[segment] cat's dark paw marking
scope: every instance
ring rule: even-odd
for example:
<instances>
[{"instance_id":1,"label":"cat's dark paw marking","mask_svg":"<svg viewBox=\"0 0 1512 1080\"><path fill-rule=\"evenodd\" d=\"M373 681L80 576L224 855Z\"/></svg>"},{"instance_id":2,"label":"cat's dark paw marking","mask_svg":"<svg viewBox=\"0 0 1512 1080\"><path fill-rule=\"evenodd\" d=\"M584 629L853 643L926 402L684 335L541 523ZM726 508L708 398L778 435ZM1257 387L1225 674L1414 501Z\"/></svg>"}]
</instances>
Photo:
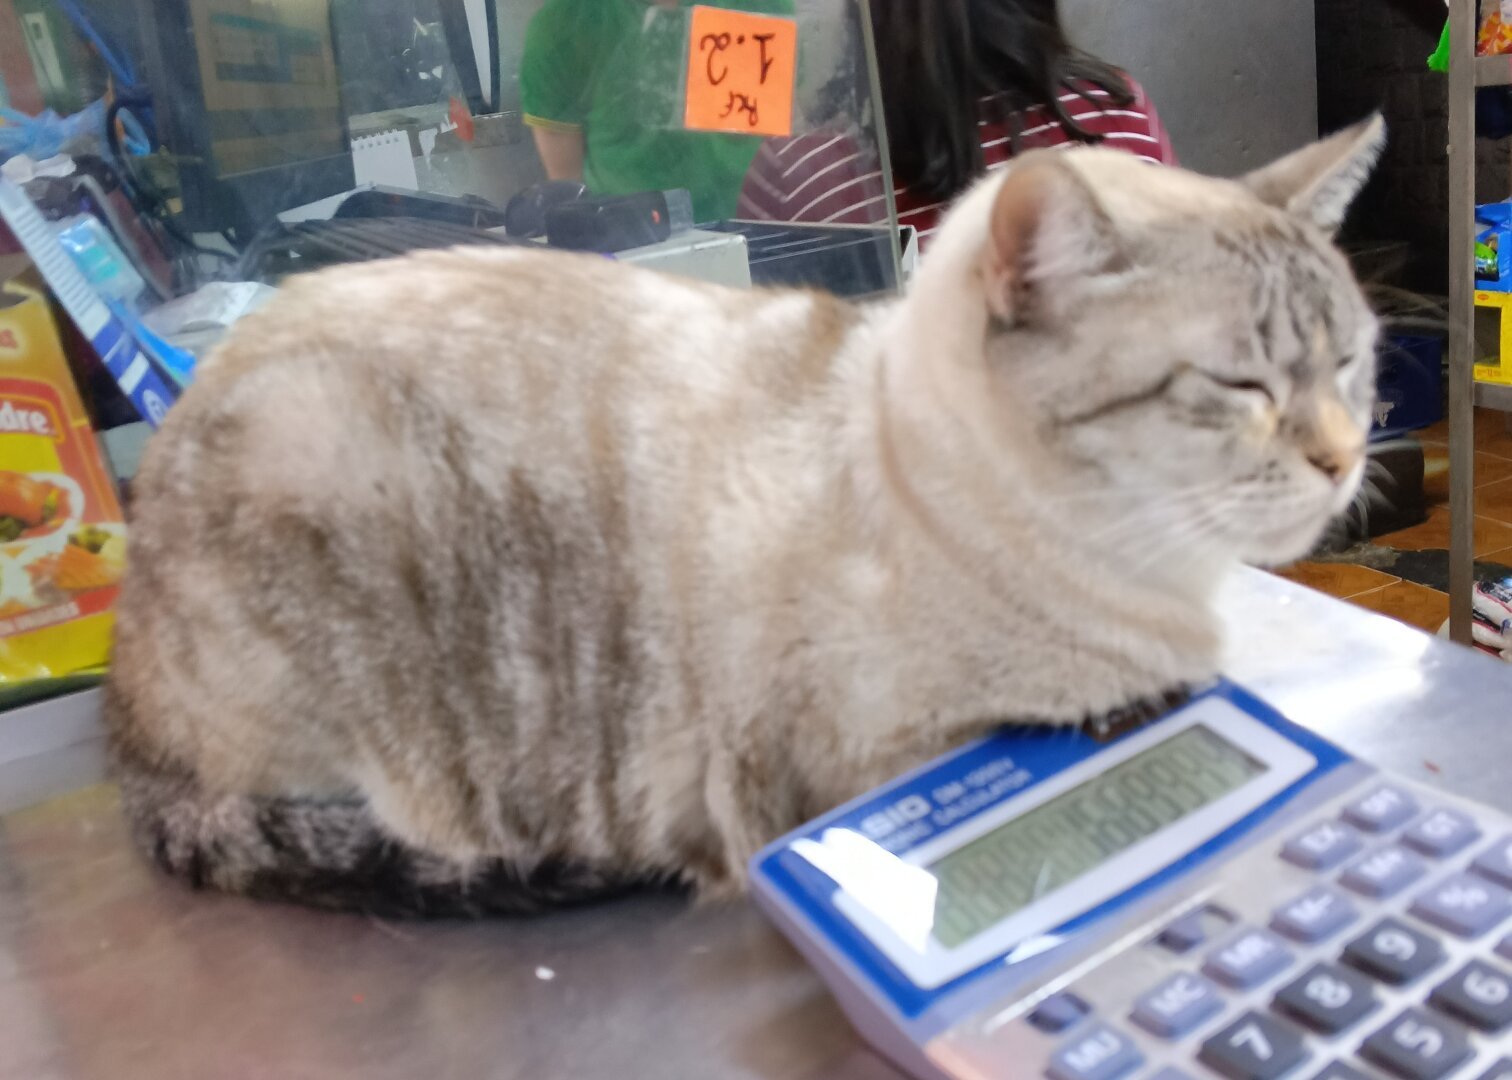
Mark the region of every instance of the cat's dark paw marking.
<instances>
[{"instance_id":1,"label":"cat's dark paw marking","mask_svg":"<svg viewBox=\"0 0 1512 1080\"><path fill-rule=\"evenodd\" d=\"M1083 723L1084 730L1099 742L1111 742L1168 714L1188 702L1192 696L1190 687L1178 687L1157 696L1135 702L1103 715L1088 717Z\"/></svg>"}]
</instances>

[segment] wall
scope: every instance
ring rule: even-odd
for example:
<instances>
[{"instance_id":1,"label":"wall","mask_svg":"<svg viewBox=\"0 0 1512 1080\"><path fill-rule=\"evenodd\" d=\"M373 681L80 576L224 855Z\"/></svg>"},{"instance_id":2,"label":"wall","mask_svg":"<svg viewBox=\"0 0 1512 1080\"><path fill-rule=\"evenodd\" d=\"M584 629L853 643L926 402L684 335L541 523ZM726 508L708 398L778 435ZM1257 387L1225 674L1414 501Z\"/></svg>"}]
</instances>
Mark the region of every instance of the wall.
<instances>
[{"instance_id":1,"label":"wall","mask_svg":"<svg viewBox=\"0 0 1512 1080\"><path fill-rule=\"evenodd\" d=\"M1183 164L1211 174L1236 175L1317 137L1317 98L1313 0L1062 0L1063 17L1076 43L1101 58L1123 66L1145 86L1167 124Z\"/></svg>"},{"instance_id":2,"label":"wall","mask_svg":"<svg viewBox=\"0 0 1512 1080\"><path fill-rule=\"evenodd\" d=\"M1325 127L1336 127L1374 108L1384 109L1389 135L1387 152L1350 219L1344 236L1355 248L1376 251L1373 275L1423 292L1442 293L1447 289L1448 249L1447 78L1427 70L1425 60L1437 44L1445 15L1440 0L1318 0L1317 25L1321 121ZM1508 145L1482 139L1478 149L1478 193L1481 201L1507 197Z\"/></svg>"}]
</instances>

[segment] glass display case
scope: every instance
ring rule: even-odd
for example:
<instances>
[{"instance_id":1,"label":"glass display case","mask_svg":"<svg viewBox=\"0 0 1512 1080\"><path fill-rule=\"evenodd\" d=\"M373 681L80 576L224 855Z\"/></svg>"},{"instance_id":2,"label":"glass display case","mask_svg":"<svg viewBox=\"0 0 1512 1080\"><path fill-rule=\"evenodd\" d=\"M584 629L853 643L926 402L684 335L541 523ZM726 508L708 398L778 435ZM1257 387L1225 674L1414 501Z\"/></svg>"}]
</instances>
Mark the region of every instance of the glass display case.
<instances>
[{"instance_id":1,"label":"glass display case","mask_svg":"<svg viewBox=\"0 0 1512 1080\"><path fill-rule=\"evenodd\" d=\"M128 482L144 444L225 332L298 274L427 248L479 245L572 249L729 287L800 286L859 300L892 294L902 282L907 246L897 227L867 0L271 0L0 0L0 362L0 545L0 706L78 685L103 665L125 526L121 505L105 476ZM59 457L41 433L49 415L86 440ZM23 281L3 258L23 248L35 267ZM87 442L90 425L103 436L104 458ZM31 409L40 395L53 402L47 415Z\"/></svg>"},{"instance_id":2,"label":"glass display case","mask_svg":"<svg viewBox=\"0 0 1512 1080\"><path fill-rule=\"evenodd\" d=\"M858 297L889 293L899 284L901 254L874 82L866 4L855 0L509 0L0 0L0 22L20 26L25 49L0 49L0 76L13 109L42 104L64 117L26 137L14 122L2 150L29 158L5 172L51 222L89 214L110 234L99 241L138 292L118 297L139 314L218 282L276 286L286 275L326 265L457 243L550 245L583 248L732 285L795 284ZM60 149L74 161L74 181L40 166Z\"/></svg>"}]
</instances>

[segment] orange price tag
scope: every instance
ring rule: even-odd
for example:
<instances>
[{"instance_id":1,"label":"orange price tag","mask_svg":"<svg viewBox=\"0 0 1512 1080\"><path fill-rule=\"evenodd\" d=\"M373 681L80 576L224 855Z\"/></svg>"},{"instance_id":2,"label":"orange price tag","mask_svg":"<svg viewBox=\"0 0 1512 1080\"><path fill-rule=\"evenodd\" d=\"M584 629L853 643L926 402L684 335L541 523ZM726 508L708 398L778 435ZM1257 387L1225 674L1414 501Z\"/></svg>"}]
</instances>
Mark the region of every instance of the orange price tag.
<instances>
[{"instance_id":1,"label":"orange price tag","mask_svg":"<svg viewBox=\"0 0 1512 1080\"><path fill-rule=\"evenodd\" d=\"M797 46L797 23L791 19L699 6L692 8L685 120L687 129L771 136L792 135Z\"/></svg>"}]
</instances>

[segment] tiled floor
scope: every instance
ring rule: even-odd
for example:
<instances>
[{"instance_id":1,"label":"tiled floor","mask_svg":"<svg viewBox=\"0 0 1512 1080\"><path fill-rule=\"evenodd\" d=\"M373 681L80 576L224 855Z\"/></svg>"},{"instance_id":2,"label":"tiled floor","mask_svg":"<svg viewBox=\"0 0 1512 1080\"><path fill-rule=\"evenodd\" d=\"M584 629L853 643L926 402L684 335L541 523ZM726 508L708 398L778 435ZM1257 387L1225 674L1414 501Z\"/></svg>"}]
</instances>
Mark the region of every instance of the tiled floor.
<instances>
[{"instance_id":1,"label":"tiled floor","mask_svg":"<svg viewBox=\"0 0 1512 1080\"><path fill-rule=\"evenodd\" d=\"M1448 597L1441 591L1408 581L1387 572L1345 562L1303 562L1281 573L1299 583L1435 633L1448 617ZM1478 559L1512 566L1512 433L1506 415L1479 410L1476 421L1475 551ZM1404 552L1447 550L1449 541L1447 421L1419 433L1425 449L1425 485L1430 504L1428 520L1420 525L1373 539L1373 546Z\"/></svg>"}]
</instances>

